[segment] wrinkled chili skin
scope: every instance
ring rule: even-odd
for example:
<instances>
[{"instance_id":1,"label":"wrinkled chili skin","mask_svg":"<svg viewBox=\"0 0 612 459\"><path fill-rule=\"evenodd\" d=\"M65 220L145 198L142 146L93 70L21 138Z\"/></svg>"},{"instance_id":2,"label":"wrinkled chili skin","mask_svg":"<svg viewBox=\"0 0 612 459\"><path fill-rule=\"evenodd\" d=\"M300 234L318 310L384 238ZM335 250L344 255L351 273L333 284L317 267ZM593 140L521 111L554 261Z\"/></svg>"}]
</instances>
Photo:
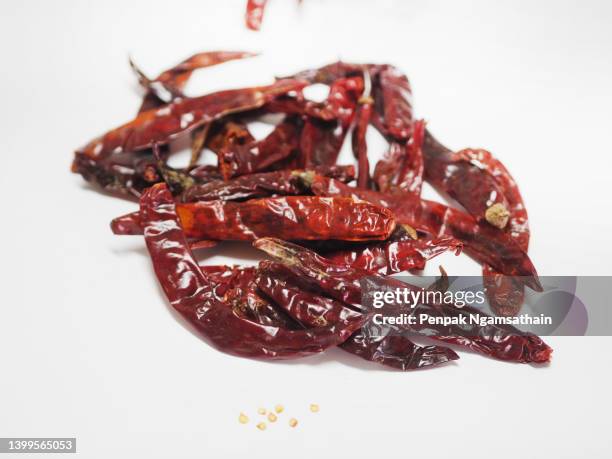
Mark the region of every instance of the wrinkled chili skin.
<instances>
[{"instance_id":1,"label":"wrinkled chili skin","mask_svg":"<svg viewBox=\"0 0 612 459\"><path fill-rule=\"evenodd\" d=\"M268 296L274 299L276 303L282 305L295 320L307 327L318 327L344 320L348 317L359 316L360 313L333 299L318 295L305 289L300 283L300 279L296 277L283 264L268 262L261 262L259 268L259 274L256 281L260 289ZM366 335L362 330L357 330L348 340L341 344L340 348L364 359L404 371L442 364L460 358L457 354L449 348L438 346L420 346L415 344L406 336L394 336L382 337Z\"/></svg>"},{"instance_id":2,"label":"wrinkled chili skin","mask_svg":"<svg viewBox=\"0 0 612 459\"><path fill-rule=\"evenodd\" d=\"M392 235L389 240L376 243L371 243L359 248L337 251L326 255L326 257L335 262L345 264L374 274L389 275L409 270L423 270L427 261L449 250L459 254L463 246L461 242L451 237L445 236L438 238L430 238L422 237L415 240L404 232L396 236Z\"/></svg>"},{"instance_id":3,"label":"wrinkled chili skin","mask_svg":"<svg viewBox=\"0 0 612 459\"><path fill-rule=\"evenodd\" d=\"M429 234L434 237L451 236L463 242L466 253L481 263L488 264L508 276L523 277L526 285L537 291L542 290L535 268L525 251L521 249L515 241L505 233L487 224L482 224L466 213L432 201L419 199L407 193L383 193L349 187L337 181L323 177L316 177L311 188L316 195L351 197L364 200L391 210L399 224L406 224L418 230Z\"/></svg>"},{"instance_id":4,"label":"wrinkled chili skin","mask_svg":"<svg viewBox=\"0 0 612 459\"><path fill-rule=\"evenodd\" d=\"M500 204L507 210L508 204L503 188L499 185L494 176L485 171L474 161L469 161L466 157L451 151L444 147L427 130L423 148L426 178L433 186L447 194L461 204L471 215L480 220L486 221L486 211L495 204ZM501 229L506 226L503 222L497 226Z\"/></svg>"},{"instance_id":5,"label":"wrinkled chili skin","mask_svg":"<svg viewBox=\"0 0 612 459\"><path fill-rule=\"evenodd\" d=\"M467 160L476 162L490 175L494 177L503 190L507 200L509 219L504 231L517 242L521 248L527 252L529 244L530 234L527 211L517 184L507 169L490 152L480 149L465 149L456 153ZM518 314L524 302L524 287L513 278L505 276L488 265L483 265L483 280L487 297L492 308L498 315L513 316Z\"/></svg>"},{"instance_id":6,"label":"wrinkled chili skin","mask_svg":"<svg viewBox=\"0 0 612 459\"><path fill-rule=\"evenodd\" d=\"M183 90L194 70L216 65L226 62L255 56L256 54L247 52L231 51L215 51L213 52L201 52L193 55L170 69L166 70L152 80L146 77L130 59L130 65L137 75L139 82L146 90L139 112L146 111L166 104L178 97L184 97Z\"/></svg>"},{"instance_id":7,"label":"wrinkled chili skin","mask_svg":"<svg viewBox=\"0 0 612 459\"><path fill-rule=\"evenodd\" d=\"M227 181L218 180L202 185L194 185L181 194L177 200L184 202L189 202L219 200L242 200L256 198L269 197L273 195L300 195L309 193L308 177L313 177L317 174L337 179L343 182L348 182L354 179L355 171L352 165L346 166L321 166L306 170L284 170L246 175Z\"/></svg>"},{"instance_id":8,"label":"wrinkled chili skin","mask_svg":"<svg viewBox=\"0 0 612 459\"><path fill-rule=\"evenodd\" d=\"M189 249L177 216L173 199L165 184L156 184L142 195L140 211L145 229L145 239L157 277L171 305L205 338L222 351L245 357L257 357L271 359L279 359L301 357L317 353L343 342L362 324L358 321L354 323L305 330L288 330L283 327L262 325L245 317L240 309L218 299L213 292L214 283L199 267Z\"/></svg>"},{"instance_id":9,"label":"wrinkled chili skin","mask_svg":"<svg viewBox=\"0 0 612 459\"><path fill-rule=\"evenodd\" d=\"M358 203L346 198L323 198L311 196L288 196L284 197L258 199L241 202L214 201L210 202L183 203L177 204L177 212L187 236L198 239L225 240L253 240L260 237L273 236L285 239L323 240L327 239L350 240L382 240L387 238L395 229L395 222L391 213L386 209L366 203Z\"/></svg>"},{"instance_id":10,"label":"wrinkled chili skin","mask_svg":"<svg viewBox=\"0 0 612 459\"><path fill-rule=\"evenodd\" d=\"M373 92L375 103L375 110L378 121L374 123L385 136L401 141L406 141L411 137L413 128L413 114L411 98L412 96L410 84L406 76L396 68L388 65L380 66L373 75Z\"/></svg>"},{"instance_id":11,"label":"wrinkled chili skin","mask_svg":"<svg viewBox=\"0 0 612 459\"><path fill-rule=\"evenodd\" d=\"M344 265L334 263L300 246L276 239L267 238L256 241L254 245L286 265L287 269L304 278L303 282L307 282L321 292L337 300L342 301L359 310L366 311L361 302L361 280L365 278L380 291L401 288L418 291L423 289L388 277L370 276L367 272ZM438 340L467 347L488 356L501 360L522 363L544 363L549 361L552 349L535 335L523 333L511 326L497 325L478 326L478 324L441 326L428 323L418 324L399 330L416 332ZM478 313L482 318L487 315L472 307L466 306L459 308L451 304L435 304L419 303L409 310L414 314L427 314L433 317L456 317L469 313ZM397 305L391 302L390 307L405 311L401 304Z\"/></svg>"},{"instance_id":12,"label":"wrinkled chili skin","mask_svg":"<svg viewBox=\"0 0 612 459\"><path fill-rule=\"evenodd\" d=\"M296 123L290 120L285 120L275 127L271 133L260 141L237 145L222 149L218 156L220 170L225 181L237 176L251 174L262 171L268 170L277 163L294 154L299 147L299 131Z\"/></svg>"},{"instance_id":13,"label":"wrinkled chili skin","mask_svg":"<svg viewBox=\"0 0 612 459\"><path fill-rule=\"evenodd\" d=\"M377 186L378 190L384 192L396 190L403 190L418 196L420 195L423 180L424 166L422 147L424 136L425 124L423 120L419 120L414 123L414 134L408 142L399 142L393 139L390 144L389 149L382 159L378 161L375 168L374 175L374 180Z\"/></svg>"},{"instance_id":14,"label":"wrinkled chili skin","mask_svg":"<svg viewBox=\"0 0 612 459\"><path fill-rule=\"evenodd\" d=\"M93 159L103 158L111 154L123 151L135 151L150 147L154 144L163 145L180 135L228 114L255 109L261 107L268 101L281 94L301 89L306 83L296 80L280 80L269 86L223 91L194 98L187 98L176 101L159 108L140 113L135 119L115 129L92 141L77 151L77 155L83 154Z\"/></svg>"},{"instance_id":15,"label":"wrinkled chili skin","mask_svg":"<svg viewBox=\"0 0 612 459\"><path fill-rule=\"evenodd\" d=\"M331 111L336 114L336 119L332 121L324 121L310 116L305 119L300 141L300 147L303 158L303 167L309 167L321 165L335 165L341 148L354 118L357 105L357 100L363 91L363 79L359 77L337 79L330 87L330 93L327 100Z\"/></svg>"}]
</instances>

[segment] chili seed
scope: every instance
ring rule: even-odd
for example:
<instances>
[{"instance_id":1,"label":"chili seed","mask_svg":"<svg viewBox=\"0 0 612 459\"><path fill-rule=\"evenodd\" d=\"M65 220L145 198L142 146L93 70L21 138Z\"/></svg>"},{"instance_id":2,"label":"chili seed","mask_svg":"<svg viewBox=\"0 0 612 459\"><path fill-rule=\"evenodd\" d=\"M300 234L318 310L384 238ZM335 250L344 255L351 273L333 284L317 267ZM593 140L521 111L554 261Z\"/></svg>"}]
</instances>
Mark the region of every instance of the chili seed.
<instances>
[{"instance_id":1,"label":"chili seed","mask_svg":"<svg viewBox=\"0 0 612 459\"><path fill-rule=\"evenodd\" d=\"M277 418L277 417L274 413L270 412L268 415L268 420L271 422L276 422Z\"/></svg>"},{"instance_id":2,"label":"chili seed","mask_svg":"<svg viewBox=\"0 0 612 459\"><path fill-rule=\"evenodd\" d=\"M249 422L249 418L244 413L240 413L239 417L239 421L241 424L245 424Z\"/></svg>"},{"instance_id":3,"label":"chili seed","mask_svg":"<svg viewBox=\"0 0 612 459\"><path fill-rule=\"evenodd\" d=\"M267 412L268 411L264 408L260 408L259 407L258 412L261 415L265 415Z\"/></svg>"},{"instance_id":4,"label":"chili seed","mask_svg":"<svg viewBox=\"0 0 612 459\"><path fill-rule=\"evenodd\" d=\"M317 404L311 404L310 407L310 411L314 413L319 412L319 405Z\"/></svg>"},{"instance_id":5,"label":"chili seed","mask_svg":"<svg viewBox=\"0 0 612 459\"><path fill-rule=\"evenodd\" d=\"M257 424L257 428L260 430L266 430L266 426L267 427L265 422L261 422Z\"/></svg>"},{"instance_id":6,"label":"chili seed","mask_svg":"<svg viewBox=\"0 0 612 459\"><path fill-rule=\"evenodd\" d=\"M278 405L275 406L275 409L276 413L282 413L284 409L283 405L278 404Z\"/></svg>"},{"instance_id":7,"label":"chili seed","mask_svg":"<svg viewBox=\"0 0 612 459\"><path fill-rule=\"evenodd\" d=\"M293 428L294 427L296 427L298 423L297 419L293 418L292 417L289 421L289 426Z\"/></svg>"}]
</instances>

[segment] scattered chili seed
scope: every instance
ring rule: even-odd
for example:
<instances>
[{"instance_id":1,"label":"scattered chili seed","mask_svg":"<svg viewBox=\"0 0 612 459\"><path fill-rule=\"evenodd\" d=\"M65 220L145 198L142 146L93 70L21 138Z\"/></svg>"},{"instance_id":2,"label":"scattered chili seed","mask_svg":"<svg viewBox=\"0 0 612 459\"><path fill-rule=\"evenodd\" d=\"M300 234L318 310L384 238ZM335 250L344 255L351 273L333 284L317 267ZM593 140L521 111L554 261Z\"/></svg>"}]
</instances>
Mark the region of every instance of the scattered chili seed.
<instances>
[{"instance_id":1,"label":"scattered chili seed","mask_svg":"<svg viewBox=\"0 0 612 459\"><path fill-rule=\"evenodd\" d=\"M311 404L310 407L310 411L314 413L319 412L319 405L317 404Z\"/></svg>"},{"instance_id":2,"label":"scattered chili seed","mask_svg":"<svg viewBox=\"0 0 612 459\"><path fill-rule=\"evenodd\" d=\"M292 417L289 421L289 426L293 428L297 426L298 422L297 419L293 418Z\"/></svg>"},{"instance_id":3,"label":"scattered chili seed","mask_svg":"<svg viewBox=\"0 0 612 459\"><path fill-rule=\"evenodd\" d=\"M280 405L276 405L275 408L276 413L282 413L284 410L284 406L279 404Z\"/></svg>"},{"instance_id":4,"label":"scattered chili seed","mask_svg":"<svg viewBox=\"0 0 612 459\"><path fill-rule=\"evenodd\" d=\"M247 424L249 422L249 418L244 413L240 413L239 418L239 422L242 424Z\"/></svg>"},{"instance_id":5,"label":"scattered chili seed","mask_svg":"<svg viewBox=\"0 0 612 459\"><path fill-rule=\"evenodd\" d=\"M277 417L274 413L270 412L268 415L268 420L271 422L275 422L277 421Z\"/></svg>"},{"instance_id":6,"label":"scattered chili seed","mask_svg":"<svg viewBox=\"0 0 612 459\"><path fill-rule=\"evenodd\" d=\"M266 430L266 426L267 427L265 422L262 422L258 423L256 427L260 430Z\"/></svg>"}]
</instances>

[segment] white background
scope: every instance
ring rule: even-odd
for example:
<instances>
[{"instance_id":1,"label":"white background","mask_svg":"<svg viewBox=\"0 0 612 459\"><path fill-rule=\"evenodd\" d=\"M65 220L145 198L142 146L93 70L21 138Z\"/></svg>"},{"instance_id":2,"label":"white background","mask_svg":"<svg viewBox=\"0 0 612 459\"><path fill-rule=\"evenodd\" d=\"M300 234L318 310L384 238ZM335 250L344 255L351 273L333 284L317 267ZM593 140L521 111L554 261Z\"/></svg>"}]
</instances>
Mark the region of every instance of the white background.
<instances>
[{"instance_id":1,"label":"white background","mask_svg":"<svg viewBox=\"0 0 612 459\"><path fill-rule=\"evenodd\" d=\"M533 233L531 254L542 275L610 275L612 219L610 211L612 72L612 3L603 1L377 1L305 0L300 8L293 0L271 0L261 34L243 28L244 1L13 1L0 5L0 87L1 195L0 436L76 436L81 457L213 458L218 457L410 457L419 458L610 457L612 449L609 430L611 338L550 338L555 360L546 368L507 364L463 352L461 360L444 368L408 373L390 371L335 350L324 355L288 363L268 363L237 358L215 351L199 338L170 309L154 278L142 238L115 238L107 227L111 218L134 209L135 204L100 193L69 172L72 151L96 135L132 118L141 97L126 61L129 52L150 76L197 51L218 49L262 51L263 57L198 72L189 88L190 94L269 81L272 77L342 59L393 63L410 75L417 115L426 118L433 133L449 147L484 146L501 158L519 182L530 212ZM264 432L236 422L240 410L257 419L255 409L278 403L287 407L280 421ZM211 250L210 264L226 261L222 254L234 254L233 262L252 262L256 254L244 244ZM451 274L480 274L478 266L464 257L439 259ZM291 414L300 420L299 428L289 429L286 423ZM321 412L315 415L306 410L310 402L320 403Z\"/></svg>"}]
</instances>

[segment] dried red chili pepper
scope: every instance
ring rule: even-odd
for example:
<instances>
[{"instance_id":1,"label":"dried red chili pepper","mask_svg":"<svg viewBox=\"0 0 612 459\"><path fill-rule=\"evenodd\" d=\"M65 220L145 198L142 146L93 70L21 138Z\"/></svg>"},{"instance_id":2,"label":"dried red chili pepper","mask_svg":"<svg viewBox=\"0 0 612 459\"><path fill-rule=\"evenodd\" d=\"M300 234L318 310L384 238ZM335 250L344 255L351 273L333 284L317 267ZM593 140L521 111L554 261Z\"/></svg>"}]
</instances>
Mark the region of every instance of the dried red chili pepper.
<instances>
[{"instance_id":1,"label":"dried red chili pepper","mask_svg":"<svg viewBox=\"0 0 612 459\"><path fill-rule=\"evenodd\" d=\"M163 145L180 135L228 114L255 109L260 107L277 96L292 91L301 89L305 83L297 80L278 80L274 84L267 86L243 89L222 91L194 98L187 98L176 101L158 109L150 110L139 114L134 120L119 127L92 141L76 152L94 159L100 158L123 151L135 151L151 147L154 144Z\"/></svg>"},{"instance_id":2,"label":"dried red chili pepper","mask_svg":"<svg viewBox=\"0 0 612 459\"><path fill-rule=\"evenodd\" d=\"M425 130L425 124L423 120L415 121L413 128L414 133L408 142L391 141L389 149L385 155L376 165L374 175L374 180L379 190L384 192L396 189L403 190L416 195L420 195L423 179L424 165L422 149Z\"/></svg>"},{"instance_id":3,"label":"dried red chili pepper","mask_svg":"<svg viewBox=\"0 0 612 459\"><path fill-rule=\"evenodd\" d=\"M507 208L508 204L503 190L494 177L465 156L453 152L436 141L431 134L427 132L423 150L425 161L426 179L439 190L446 193L462 205L474 217L488 222L498 228L503 229L506 225L508 217Z\"/></svg>"},{"instance_id":4,"label":"dried red chili pepper","mask_svg":"<svg viewBox=\"0 0 612 459\"><path fill-rule=\"evenodd\" d=\"M284 170L245 175L228 181L217 180L203 185L195 185L186 190L178 199L182 202L189 202L219 200L242 200L267 197L275 195L297 195L308 194L310 184L317 174L338 179L344 183L353 180L355 173L353 165L347 166L319 166L309 170Z\"/></svg>"},{"instance_id":5,"label":"dried red chili pepper","mask_svg":"<svg viewBox=\"0 0 612 459\"><path fill-rule=\"evenodd\" d=\"M211 201L203 201L177 204L177 212L187 237L199 240L253 240L259 237L273 236L291 240L349 240L358 241L381 240L388 238L395 228L395 223L390 212L386 209L363 202L358 203L346 198L324 198L309 196L287 196L287 197L255 199L243 202ZM110 226L115 234L130 235L142 233L138 228L143 216L133 213L114 219Z\"/></svg>"},{"instance_id":6,"label":"dried red chili pepper","mask_svg":"<svg viewBox=\"0 0 612 459\"><path fill-rule=\"evenodd\" d=\"M505 229L510 224L506 231L526 253L528 248L529 232L526 208L514 180L506 168L487 151L480 149L465 149L455 153L440 144L427 132L425 149L427 161L428 179L436 186L446 192L466 208L474 217L501 229ZM483 265L483 277L490 306L500 315L516 315L523 304L524 295L523 288L519 280L504 276L488 265Z\"/></svg>"},{"instance_id":7,"label":"dried red chili pepper","mask_svg":"<svg viewBox=\"0 0 612 459\"><path fill-rule=\"evenodd\" d=\"M388 275L414 269L423 270L427 261L447 251L452 250L459 254L463 246L461 242L452 237L444 236L439 238L423 237L415 239L402 228L398 228L389 240L377 243L373 243L356 248L334 252L325 255L332 261L348 265L375 274Z\"/></svg>"},{"instance_id":8,"label":"dried red chili pepper","mask_svg":"<svg viewBox=\"0 0 612 459\"><path fill-rule=\"evenodd\" d=\"M234 177L267 170L277 163L290 156L299 148L299 132L295 122L290 119L286 119L275 127L271 133L260 141L237 145L232 145L228 148L223 148L218 156L220 169L224 179L228 180Z\"/></svg>"},{"instance_id":9,"label":"dried red chili pepper","mask_svg":"<svg viewBox=\"0 0 612 459\"><path fill-rule=\"evenodd\" d=\"M413 120L411 97L411 88L407 77L396 68L392 66L386 65L377 67L373 76L373 93L375 102L376 112L373 122L385 136L401 141L406 141L412 136Z\"/></svg>"},{"instance_id":10,"label":"dried red chili pepper","mask_svg":"<svg viewBox=\"0 0 612 459\"><path fill-rule=\"evenodd\" d=\"M259 267L259 273L256 281L259 288L269 297L286 309L287 313L297 321L307 327L318 327L344 320L348 317L357 317L362 314L350 308L341 302L313 293L300 284L300 278L295 276L285 266L278 263L262 262ZM455 352L448 348L437 346L418 346L405 336L370 337L361 330L357 330L348 340L341 344L340 348L361 358L405 371L442 364L460 358Z\"/></svg>"},{"instance_id":11,"label":"dried red chili pepper","mask_svg":"<svg viewBox=\"0 0 612 459\"><path fill-rule=\"evenodd\" d=\"M358 99L363 91L363 78L341 78L333 83L330 89L330 93L327 99L331 110L336 113L337 121L327 122L313 118L307 118L304 123L300 144L301 151L304 158L304 168L320 165L332 165L336 163L338 155L353 119Z\"/></svg>"},{"instance_id":12,"label":"dried red chili pepper","mask_svg":"<svg viewBox=\"0 0 612 459\"><path fill-rule=\"evenodd\" d=\"M256 53L245 52L223 51L217 51L213 52L202 52L195 54L173 67L163 72L154 79L149 79L136 65L130 58L130 65L136 74L141 85L147 90L140 108L139 112L146 111L171 102L178 97L184 97L183 90L193 71L198 69L216 65L230 61L256 56Z\"/></svg>"},{"instance_id":13,"label":"dried red chili pepper","mask_svg":"<svg viewBox=\"0 0 612 459\"><path fill-rule=\"evenodd\" d=\"M350 182L354 177L355 173L353 165L345 166L320 166L307 170L287 170L247 175L228 181L222 181L219 177L203 185L195 185L188 188L176 198L180 202L214 201L218 200L231 201L268 197L278 195L300 195L309 193L310 185L317 174L337 179L343 182ZM133 212L113 219L111 223L111 228L114 234L121 235L135 235L142 234L142 226L139 212Z\"/></svg>"},{"instance_id":14,"label":"dried red chili pepper","mask_svg":"<svg viewBox=\"0 0 612 459\"><path fill-rule=\"evenodd\" d=\"M404 288L417 291L423 289L394 279L370 275L366 272L344 265L334 263L300 246L276 239L268 238L257 240L254 245L285 265L287 269L297 275L304 277L303 281L329 296L359 309L364 309L361 304L362 292L360 281L366 277L380 289L389 289ZM511 326L489 325L482 327L478 325L444 326L426 324L421 326L411 325L409 331L419 332L438 340L467 347L475 351L497 359L522 363L543 363L549 361L552 349L535 335L525 334ZM413 314L427 314L434 317L457 317L461 315L477 313L482 317L487 316L469 305L459 308L453 305L420 303L412 309Z\"/></svg>"},{"instance_id":15,"label":"dried red chili pepper","mask_svg":"<svg viewBox=\"0 0 612 459\"><path fill-rule=\"evenodd\" d=\"M198 239L225 240L252 240L259 237L274 236L292 240L321 240L330 239L364 241L385 239L394 231L395 223L390 212L383 208L366 203L358 203L346 198L323 198L308 196L290 196L286 197L257 199L244 202L226 202L222 201L183 203L177 205L177 211L187 236Z\"/></svg>"},{"instance_id":16,"label":"dried red chili pepper","mask_svg":"<svg viewBox=\"0 0 612 459\"><path fill-rule=\"evenodd\" d=\"M529 244L530 231L529 230L527 210L517 185L507 169L486 150L480 150L467 149L459 151L457 155L477 164L490 175L494 177L503 190L508 205L509 219L504 231L517 242L522 249L527 252ZM511 316L517 315L523 305L524 297L524 287L515 279L504 275L488 265L483 265L483 280L490 306L498 315Z\"/></svg>"},{"instance_id":17,"label":"dried red chili pepper","mask_svg":"<svg viewBox=\"0 0 612 459\"><path fill-rule=\"evenodd\" d=\"M289 330L281 326L263 325L247 318L239 307L220 301L213 292L214 285L209 277L199 268L190 251L176 214L174 201L165 184L157 184L145 192L141 199L141 212L145 229L145 239L157 277L172 306L216 347L223 351L242 356L274 359L299 357L321 352L346 340L361 324L361 320L349 321L325 327L302 330Z\"/></svg>"},{"instance_id":18,"label":"dried red chili pepper","mask_svg":"<svg viewBox=\"0 0 612 459\"><path fill-rule=\"evenodd\" d=\"M405 224L435 237L450 236L464 242L466 253L481 263L488 264L508 276L521 277L527 286L539 292L542 288L534 266L526 253L512 238L502 231L487 224L482 224L466 213L432 201L422 200L408 193L401 192L391 193L384 193L353 188L334 180L323 177L315 177L311 189L315 194L325 196L341 196L364 200L391 210L399 224Z\"/></svg>"}]
</instances>

